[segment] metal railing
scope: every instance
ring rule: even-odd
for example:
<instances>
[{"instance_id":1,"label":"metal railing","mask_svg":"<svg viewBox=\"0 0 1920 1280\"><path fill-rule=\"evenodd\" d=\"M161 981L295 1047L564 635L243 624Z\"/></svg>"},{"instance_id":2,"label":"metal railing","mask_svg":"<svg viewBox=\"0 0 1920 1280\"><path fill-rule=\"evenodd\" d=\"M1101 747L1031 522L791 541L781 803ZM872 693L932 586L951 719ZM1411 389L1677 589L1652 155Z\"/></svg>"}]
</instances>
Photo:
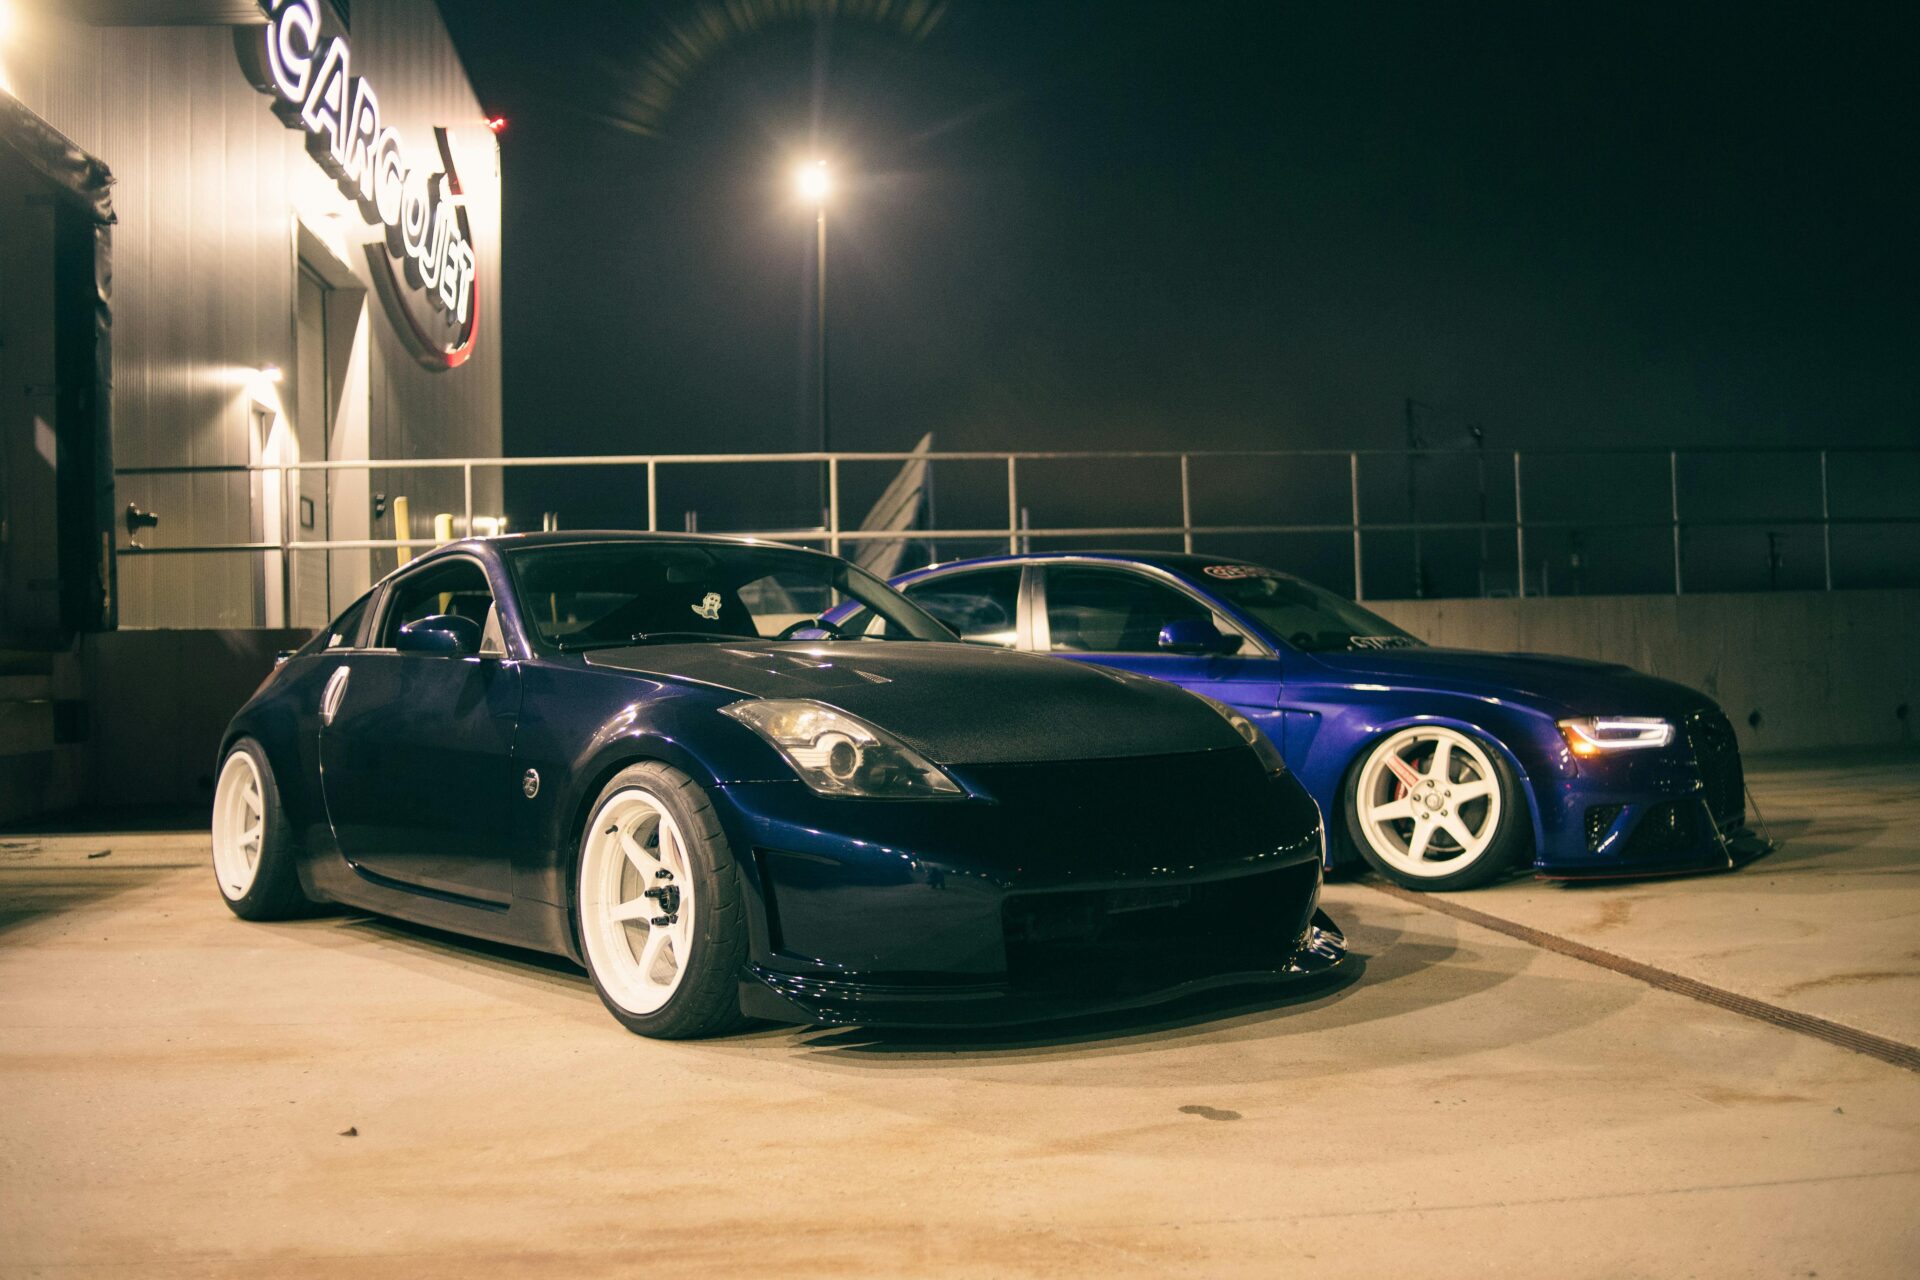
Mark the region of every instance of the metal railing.
<instances>
[{"instance_id":1,"label":"metal railing","mask_svg":"<svg viewBox=\"0 0 1920 1280\"><path fill-rule=\"evenodd\" d=\"M864 540L1000 541L1016 554L1037 539L1062 540L1165 538L1192 552L1196 540L1251 535L1338 535L1351 541L1353 596L1366 599L1366 537L1392 534L1478 533L1512 539L1513 595L1527 595L1529 533L1664 530L1671 536L1671 592L1686 590L1684 532L1697 529L1817 527L1821 534L1822 586L1835 588L1833 530L1850 526L1920 527L1920 502L1904 501L1894 514L1839 515L1834 512L1830 479L1831 457L1920 456L1920 450L1899 448L1830 450L1783 447L1754 449L1326 450L1254 450L984 451L593 455L587 456L357 460L265 465L127 467L115 470L118 478L243 474L279 484L280 531L277 540L117 547L121 558L279 552L283 573L293 553L414 549L438 545L444 538L301 539L294 536L292 512L301 473L458 471L463 495L461 531L473 530L475 470L509 471L545 468L645 468L647 530L661 530L660 476L667 468L809 464L825 467L825 527L730 530L775 540L823 545L836 554ZM1004 467L1006 523L898 531L846 528L841 513L842 468L852 463L995 463ZM1166 462L1177 470L1180 522L1031 526L1023 517L1021 467L1040 462ZM1345 460L1348 518L1335 521L1207 523L1195 520L1194 463L1218 460L1288 463ZM1463 520L1365 519L1362 508L1363 467L1390 458L1407 467L1466 458L1483 469L1510 457L1512 518ZM1632 518L1529 516L1525 492L1528 460L1594 458L1644 460L1647 472L1665 470L1666 512ZM1765 458L1818 471L1819 514L1716 516L1682 511L1681 461L1692 458Z\"/></svg>"}]
</instances>

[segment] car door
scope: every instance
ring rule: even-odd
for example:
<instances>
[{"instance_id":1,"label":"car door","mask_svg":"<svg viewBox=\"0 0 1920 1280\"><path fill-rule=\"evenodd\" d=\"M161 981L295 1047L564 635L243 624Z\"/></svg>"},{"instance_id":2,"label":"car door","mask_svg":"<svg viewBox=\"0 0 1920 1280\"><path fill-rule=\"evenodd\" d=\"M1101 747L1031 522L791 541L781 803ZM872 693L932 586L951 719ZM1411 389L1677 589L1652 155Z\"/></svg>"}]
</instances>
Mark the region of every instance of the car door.
<instances>
[{"instance_id":1,"label":"car door","mask_svg":"<svg viewBox=\"0 0 1920 1280\"><path fill-rule=\"evenodd\" d=\"M503 651L487 572L477 559L460 556L437 559L389 584L366 648L344 657L323 694L321 738L322 790L340 851L362 872L400 885L502 905L511 901L512 803L522 795L512 756L522 683L518 664ZM473 655L402 653L393 648L401 625L423 617L451 613L471 617L485 629L480 653Z\"/></svg>"},{"instance_id":2,"label":"car door","mask_svg":"<svg viewBox=\"0 0 1920 1280\"><path fill-rule=\"evenodd\" d=\"M1275 710L1279 695L1278 664L1259 644L1188 589L1167 578L1128 566L1082 563L1048 563L1035 587L1034 647L1056 656L1108 666L1164 680L1246 710L1280 742ZM1168 653L1159 646L1163 626L1179 620L1208 620L1223 634L1240 638L1240 651L1223 655Z\"/></svg>"}]
</instances>

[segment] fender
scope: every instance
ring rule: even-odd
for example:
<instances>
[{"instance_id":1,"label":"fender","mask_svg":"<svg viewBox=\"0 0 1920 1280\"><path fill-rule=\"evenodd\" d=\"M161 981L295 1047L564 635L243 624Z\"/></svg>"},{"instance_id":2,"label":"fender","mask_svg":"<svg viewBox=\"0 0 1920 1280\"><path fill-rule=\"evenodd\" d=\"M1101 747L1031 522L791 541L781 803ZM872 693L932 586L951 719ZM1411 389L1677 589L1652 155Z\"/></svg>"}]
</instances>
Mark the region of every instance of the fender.
<instances>
[{"instance_id":1,"label":"fender","mask_svg":"<svg viewBox=\"0 0 1920 1280\"><path fill-rule=\"evenodd\" d=\"M1340 831L1344 832L1344 788L1349 771L1367 750L1384 737L1406 728L1433 725L1469 734L1488 744L1518 777L1536 847L1545 839L1533 778L1552 775L1551 761L1535 751L1535 714L1514 706L1488 707L1481 699L1437 694L1429 704L1434 710L1417 714L1375 715L1382 708L1364 703L1305 708L1325 718L1298 772L1326 814L1341 815Z\"/></svg>"},{"instance_id":2,"label":"fender","mask_svg":"<svg viewBox=\"0 0 1920 1280\"><path fill-rule=\"evenodd\" d=\"M523 718L516 741L516 763L541 775L540 791L522 810L515 888L516 896L566 908L580 835L595 800L615 772L634 763L657 760L685 773L709 792L739 781L778 779L792 776L771 747L745 727L717 713L717 707L738 698L732 692L695 685L671 686L623 672L602 672L596 680L578 667L534 662L522 668L527 684L523 707L539 709ZM568 726L596 722L597 729L583 741ZM673 696L636 698L644 684L647 692Z\"/></svg>"}]
</instances>

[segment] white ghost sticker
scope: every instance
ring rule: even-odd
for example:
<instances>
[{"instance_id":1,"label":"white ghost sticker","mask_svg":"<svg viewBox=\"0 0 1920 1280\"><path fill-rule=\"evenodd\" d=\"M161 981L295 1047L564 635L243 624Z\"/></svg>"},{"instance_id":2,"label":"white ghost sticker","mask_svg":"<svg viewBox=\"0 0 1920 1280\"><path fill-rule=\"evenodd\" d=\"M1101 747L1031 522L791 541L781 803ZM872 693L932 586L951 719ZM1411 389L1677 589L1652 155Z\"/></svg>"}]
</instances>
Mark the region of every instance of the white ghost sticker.
<instances>
[{"instance_id":1,"label":"white ghost sticker","mask_svg":"<svg viewBox=\"0 0 1920 1280\"><path fill-rule=\"evenodd\" d=\"M720 618L722 602L722 596L716 592L708 592L700 603L690 605L691 610L701 618L711 621L716 621Z\"/></svg>"}]
</instances>

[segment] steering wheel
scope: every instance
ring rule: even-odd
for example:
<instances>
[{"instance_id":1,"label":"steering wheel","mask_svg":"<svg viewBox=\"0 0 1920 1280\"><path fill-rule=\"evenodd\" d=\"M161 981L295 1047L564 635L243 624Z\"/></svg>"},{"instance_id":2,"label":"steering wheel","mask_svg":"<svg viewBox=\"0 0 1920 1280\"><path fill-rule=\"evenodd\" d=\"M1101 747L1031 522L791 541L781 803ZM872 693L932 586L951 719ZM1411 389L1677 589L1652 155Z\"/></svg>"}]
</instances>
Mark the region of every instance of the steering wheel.
<instances>
[{"instance_id":1,"label":"steering wheel","mask_svg":"<svg viewBox=\"0 0 1920 1280\"><path fill-rule=\"evenodd\" d=\"M781 630L774 639L781 641L789 640L802 630L819 630L827 632L832 638L845 638L837 625L822 618L806 618L795 621Z\"/></svg>"}]
</instances>

